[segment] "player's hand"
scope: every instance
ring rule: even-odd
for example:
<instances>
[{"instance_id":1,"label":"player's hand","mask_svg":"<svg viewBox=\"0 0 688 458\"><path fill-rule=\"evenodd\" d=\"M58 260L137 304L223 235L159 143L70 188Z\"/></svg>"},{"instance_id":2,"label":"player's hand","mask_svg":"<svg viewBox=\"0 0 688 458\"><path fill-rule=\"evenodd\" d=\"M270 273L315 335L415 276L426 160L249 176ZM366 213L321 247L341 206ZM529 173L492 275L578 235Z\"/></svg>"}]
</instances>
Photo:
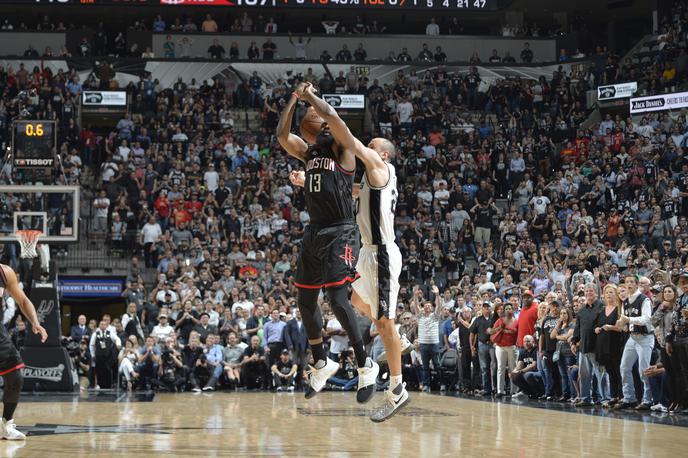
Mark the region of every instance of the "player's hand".
<instances>
[{"instance_id":1,"label":"player's hand","mask_svg":"<svg viewBox=\"0 0 688 458\"><path fill-rule=\"evenodd\" d=\"M292 171L289 175L290 182L295 186L302 187L306 186L305 185L305 172L303 171Z\"/></svg>"},{"instance_id":2,"label":"player's hand","mask_svg":"<svg viewBox=\"0 0 688 458\"><path fill-rule=\"evenodd\" d=\"M311 84L306 82L305 82L301 82L296 88L294 92L300 97L298 98L302 97L306 90L306 87Z\"/></svg>"},{"instance_id":3,"label":"player's hand","mask_svg":"<svg viewBox=\"0 0 688 458\"><path fill-rule=\"evenodd\" d=\"M306 86L304 89L304 94L307 93L314 95L318 94L317 93L317 90L313 84L309 82L305 82Z\"/></svg>"},{"instance_id":4,"label":"player's hand","mask_svg":"<svg viewBox=\"0 0 688 458\"><path fill-rule=\"evenodd\" d=\"M41 338L41 342L44 343L47 339L48 335L46 330L39 324L37 324L32 326L32 331L36 334L40 334Z\"/></svg>"}]
</instances>

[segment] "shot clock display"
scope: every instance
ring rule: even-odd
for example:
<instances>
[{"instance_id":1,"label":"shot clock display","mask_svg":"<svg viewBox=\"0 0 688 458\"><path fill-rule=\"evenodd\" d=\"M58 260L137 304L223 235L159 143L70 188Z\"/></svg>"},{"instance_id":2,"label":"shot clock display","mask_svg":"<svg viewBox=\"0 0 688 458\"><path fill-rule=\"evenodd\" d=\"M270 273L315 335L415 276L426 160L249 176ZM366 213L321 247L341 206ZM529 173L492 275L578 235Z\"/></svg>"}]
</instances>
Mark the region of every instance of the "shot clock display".
<instances>
[{"instance_id":1,"label":"shot clock display","mask_svg":"<svg viewBox=\"0 0 688 458\"><path fill-rule=\"evenodd\" d=\"M56 125L55 121L30 120L21 120L13 123L12 140L13 162L15 167L24 168L33 168L37 167L44 168L53 166L56 152Z\"/></svg>"}]
</instances>

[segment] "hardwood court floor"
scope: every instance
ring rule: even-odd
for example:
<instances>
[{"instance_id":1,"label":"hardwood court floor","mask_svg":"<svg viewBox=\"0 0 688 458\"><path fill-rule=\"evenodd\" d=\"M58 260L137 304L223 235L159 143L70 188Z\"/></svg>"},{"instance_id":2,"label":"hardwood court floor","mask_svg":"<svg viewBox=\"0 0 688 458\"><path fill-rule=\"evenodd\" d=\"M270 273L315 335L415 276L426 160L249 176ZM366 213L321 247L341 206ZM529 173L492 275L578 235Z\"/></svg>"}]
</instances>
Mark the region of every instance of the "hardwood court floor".
<instances>
[{"instance_id":1,"label":"hardwood court floor","mask_svg":"<svg viewBox=\"0 0 688 458\"><path fill-rule=\"evenodd\" d=\"M20 430L30 433L25 444L0 441L0 457L52 458L57 457L173 457L333 456L338 457L410 457L419 458L445 456L510 457L566 457L589 456L617 457L685 457L688 449L688 428L500 403L414 393L408 409L384 424L374 424L366 416L371 406L356 406L353 393L322 393L307 402L302 394L236 393L218 393L206 394L157 394L152 402L130 402L121 398L116 402L88 402L78 398L34 399L25 395L16 415ZM383 395L379 392L371 403L381 402Z\"/></svg>"}]
</instances>

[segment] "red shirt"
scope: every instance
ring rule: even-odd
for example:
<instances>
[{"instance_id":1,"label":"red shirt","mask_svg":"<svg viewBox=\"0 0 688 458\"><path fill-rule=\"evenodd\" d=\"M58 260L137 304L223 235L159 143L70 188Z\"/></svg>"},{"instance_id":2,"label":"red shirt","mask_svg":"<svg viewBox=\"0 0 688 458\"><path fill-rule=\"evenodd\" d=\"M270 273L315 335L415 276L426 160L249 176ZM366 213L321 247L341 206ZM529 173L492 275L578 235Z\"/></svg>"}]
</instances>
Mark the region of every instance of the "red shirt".
<instances>
[{"instance_id":1,"label":"red shirt","mask_svg":"<svg viewBox=\"0 0 688 458\"><path fill-rule=\"evenodd\" d=\"M521 310L518 321L518 333L517 346L522 349L523 345L523 338L527 335L533 335L535 330L535 324L537 320L538 305L534 300L530 306Z\"/></svg>"},{"instance_id":2,"label":"red shirt","mask_svg":"<svg viewBox=\"0 0 688 458\"><path fill-rule=\"evenodd\" d=\"M512 346L516 344L517 337L517 333L518 321L514 318L510 324L505 326L503 330L494 335L493 341L496 345L501 347L508 346ZM504 324L502 317L494 323L494 328L498 328ZM512 332L506 332L507 330Z\"/></svg>"}]
</instances>

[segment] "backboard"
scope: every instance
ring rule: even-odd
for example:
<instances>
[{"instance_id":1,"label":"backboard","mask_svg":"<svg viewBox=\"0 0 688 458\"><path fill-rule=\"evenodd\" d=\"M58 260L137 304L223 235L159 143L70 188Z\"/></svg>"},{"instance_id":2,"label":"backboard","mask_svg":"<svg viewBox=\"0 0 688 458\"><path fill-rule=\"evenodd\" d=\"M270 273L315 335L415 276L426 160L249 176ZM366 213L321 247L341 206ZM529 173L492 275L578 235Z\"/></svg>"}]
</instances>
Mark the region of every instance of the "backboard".
<instances>
[{"instance_id":1,"label":"backboard","mask_svg":"<svg viewBox=\"0 0 688 458\"><path fill-rule=\"evenodd\" d=\"M41 230L43 234L40 239L39 243L66 243L79 241L79 230L80 186L44 185L0 185L0 242L13 242L17 240L15 232L21 229L32 229Z\"/></svg>"}]
</instances>

